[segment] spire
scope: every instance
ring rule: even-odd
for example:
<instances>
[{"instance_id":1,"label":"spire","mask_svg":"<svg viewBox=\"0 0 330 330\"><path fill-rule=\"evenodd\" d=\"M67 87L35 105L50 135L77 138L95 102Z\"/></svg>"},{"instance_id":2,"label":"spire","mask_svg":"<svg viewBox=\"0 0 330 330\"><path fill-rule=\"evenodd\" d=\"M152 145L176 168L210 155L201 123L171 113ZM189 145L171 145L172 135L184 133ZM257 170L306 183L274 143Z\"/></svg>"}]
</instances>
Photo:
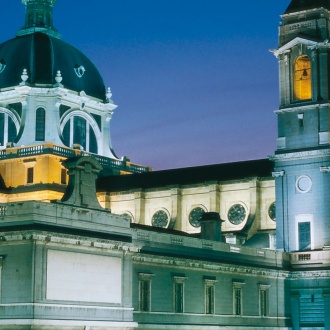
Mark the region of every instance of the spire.
<instances>
[{"instance_id":1,"label":"spire","mask_svg":"<svg viewBox=\"0 0 330 330\"><path fill-rule=\"evenodd\" d=\"M53 25L52 19L53 14L52 13L53 7L56 3L57 0L22 0L22 2L26 7L26 12L25 25L17 32L17 36L23 36L21 35L31 34L35 32L42 32L54 37L60 38L60 35L56 29Z\"/></svg>"}]
</instances>

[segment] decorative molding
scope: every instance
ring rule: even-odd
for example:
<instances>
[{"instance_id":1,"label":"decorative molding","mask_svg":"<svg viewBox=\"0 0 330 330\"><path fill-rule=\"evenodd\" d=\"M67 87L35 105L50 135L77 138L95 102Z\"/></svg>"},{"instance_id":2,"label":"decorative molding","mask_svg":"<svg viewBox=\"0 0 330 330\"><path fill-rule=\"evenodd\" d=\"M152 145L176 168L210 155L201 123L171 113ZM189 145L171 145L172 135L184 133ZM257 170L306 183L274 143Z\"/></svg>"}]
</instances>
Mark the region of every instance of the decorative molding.
<instances>
[{"instance_id":1,"label":"decorative molding","mask_svg":"<svg viewBox=\"0 0 330 330\"><path fill-rule=\"evenodd\" d=\"M185 268L201 269L229 274L234 274L262 276L267 276L277 278L277 277L284 278L289 278L291 272L282 270L273 270L260 267L261 268L253 267L254 266L248 267L235 265L233 261L233 265L228 265L218 262L200 261L183 259L179 258L173 258L158 256L153 256L141 254L136 254L132 256L133 262L139 263L143 263L151 265L157 264L161 266L168 266L170 267L175 266Z\"/></svg>"},{"instance_id":2,"label":"decorative molding","mask_svg":"<svg viewBox=\"0 0 330 330\"><path fill-rule=\"evenodd\" d=\"M276 171L272 172L272 177L276 178L281 177L283 177L285 173L285 171L283 170L281 171Z\"/></svg>"},{"instance_id":3,"label":"decorative molding","mask_svg":"<svg viewBox=\"0 0 330 330\"><path fill-rule=\"evenodd\" d=\"M86 238L82 236L77 236L73 237L69 235L54 233L50 232L46 233L37 233L34 231L28 231L19 234L15 233L7 233L0 236L0 241L12 242L34 240L38 242L47 242L47 244L51 243L60 244L72 245L76 246L78 245L86 248L90 248L105 249L123 251L137 253L141 250L141 246L136 245L132 244L113 241L96 239L94 240Z\"/></svg>"},{"instance_id":4,"label":"decorative molding","mask_svg":"<svg viewBox=\"0 0 330 330\"><path fill-rule=\"evenodd\" d=\"M330 166L320 166L320 172L323 173L329 173L330 171Z\"/></svg>"}]
</instances>

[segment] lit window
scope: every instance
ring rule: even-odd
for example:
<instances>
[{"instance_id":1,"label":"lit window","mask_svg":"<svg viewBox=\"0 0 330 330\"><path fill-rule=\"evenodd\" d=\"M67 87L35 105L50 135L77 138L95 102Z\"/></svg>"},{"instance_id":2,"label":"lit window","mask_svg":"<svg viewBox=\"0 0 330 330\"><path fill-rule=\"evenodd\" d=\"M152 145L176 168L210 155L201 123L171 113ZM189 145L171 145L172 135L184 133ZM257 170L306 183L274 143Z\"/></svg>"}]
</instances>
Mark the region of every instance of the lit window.
<instances>
[{"instance_id":1,"label":"lit window","mask_svg":"<svg viewBox=\"0 0 330 330\"><path fill-rule=\"evenodd\" d=\"M215 283L218 282L214 279L205 278L204 280L205 296L205 313L208 314L214 314L215 312L214 308L215 304Z\"/></svg>"},{"instance_id":2,"label":"lit window","mask_svg":"<svg viewBox=\"0 0 330 330\"><path fill-rule=\"evenodd\" d=\"M260 284L259 287L259 310L260 316L268 316L269 314L269 285L264 285Z\"/></svg>"},{"instance_id":3,"label":"lit window","mask_svg":"<svg viewBox=\"0 0 330 330\"><path fill-rule=\"evenodd\" d=\"M173 294L174 312L177 313L183 313L184 311L184 286L186 278L185 276L174 276L173 279Z\"/></svg>"},{"instance_id":4,"label":"lit window","mask_svg":"<svg viewBox=\"0 0 330 330\"><path fill-rule=\"evenodd\" d=\"M148 312L151 311L151 283L152 277L155 275L151 274L141 273L139 275L139 310L144 312Z\"/></svg>"},{"instance_id":5,"label":"lit window","mask_svg":"<svg viewBox=\"0 0 330 330\"><path fill-rule=\"evenodd\" d=\"M294 63L294 100L307 100L312 98L312 90L311 67L311 62L309 57L305 55L297 57Z\"/></svg>"},{"instance_id":6,"label":"lit window","mask_svg":"<svg viewBox=\"0 0 330 330\"><path fill-rule=\"evenodd\" d=\"M36 122L35 140L38 141L45 141L45 122L46 116L45 109L41 108L38 108L36 111Z\"/></svg>"},{"instance_id":7,"label":"lit window","mask_svg":"<svg viewBox=\"0 0 330 330\"><path fill-rule=\"evenodd\" d=\"M242 307L243 305L242 301L243 297L242 292L243 294L243 285L246 283L240 282L233 282L233 314L238 316L243 315Z\"/></svg>"}]
</instances>

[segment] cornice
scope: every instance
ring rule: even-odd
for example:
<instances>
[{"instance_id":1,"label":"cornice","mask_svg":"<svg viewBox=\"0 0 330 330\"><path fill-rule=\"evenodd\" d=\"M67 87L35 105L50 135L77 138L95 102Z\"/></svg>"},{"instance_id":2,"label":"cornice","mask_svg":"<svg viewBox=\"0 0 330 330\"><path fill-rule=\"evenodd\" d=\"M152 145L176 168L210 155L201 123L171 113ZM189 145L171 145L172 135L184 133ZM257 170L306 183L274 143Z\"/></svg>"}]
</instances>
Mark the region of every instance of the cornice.
<instances>
[{"instance_id":1,"label":"cornice","mask_svg":"<svg viewBox=\"0 0 330 330\"><path fill-rule=\"evenodd\" d=\"M153 256L141 254L136 254L132 256L133 262L154 265L156 264L160 266L171 267L177 267L198 269L208 271L214 271L228 274L262 276L288 278L290 273L290 272L282 270L272 270L260 267L254 267L238 266L233 263L232 265L222 264L222 263L197 260L189 259L189 260L178 258L173 257L169 258L160 256Z\"/></svg>"},{"instance_id":2,"label":"cornice","mask_svg":"<svg viewBox=\"0 0 330 330\"><path fill-rule=\"evenodd\" d=\"M330 156L330 150L329 148L327 149L311 150L307 151L293 152L289 152L281 154L273 155L269 156L270 161L290 161L294 160L305 159L321 157L326 157Z\"/></svg>"},{"instance_id":3,"label":"cornice","mask_svg":"<svg viewBox=\"0 0 330 330\"><path fill-rule=\"evenodd\" d=\"M323 104L317 103L319 104L314 104L302 106L297 105L292 107L276 110L274 112L275 114L279 114L289 112L300 112L305 111L312 110L316 108L323 108L330 107L330 103L321 103Z\"/></svg>"},{"instance_id":4,"label":"cornice","mask_svg":"<svg viewBox=\"0 0 330 330\"><path fill-rule=\"evenodd\" d=\"M330 270L309 270L303 269L305 270L297 271L291 271L290 276L290 278L294 278L292 279L299 278L314 278L312 279L319 278L325 278L329 279L330 277Z\"/></svg>"},{"instance_id":5,"label":"cornice","mask_svg":"<svg viewBox=\"0 0 330 330\"><path fill-rule=\"evenodd\" d=\"M14 232L0 233L0 240L2 243L7 242L24 242L31 241L44 242L58 244L70 245L77 246L81 246L87 248L115 250L136 253L140 251L140 246L130 243L122 242L100 239L86 239L86 237L80 236L73 236L51 232L23 231L19 232Z\"/></svg>"},{"instance_id":6,"label":"cornice","mask_svg":"<svg viewBox=\"0 0 330 330\"><path fill-rule=\"evenodd\" d=\"M112 113L117 107L117 105L110 103L104 103L87 95L83 91L78 94L77 92L67 89L63 87L33 87L25 85L17 86L7 90L2 90L0 93L0 103L8 103L15 99L20 99L25 98L29 96L41 96L54 97L59 98L61 102L71 107L81 108L82 104L84 108L89 108L95 110L101 111L107 113Z\"/></svg>"},{"instance_id":7,"label":"cornice","mask_svg":"<svg viewBox=\"0 0 330 330\"><path fill-rule=\"evenodd\" d=\"M299 37L296 37L296 38L287 43L278 49L277 50L275 49L270 50L278 59L279 55L284 54L290 52L293 47L300 44L305 45L311 47L316 47L319 45L323 45L324 47L324 41L323 43L319 43L314 41Z\"/></svg>"}]
</instances>

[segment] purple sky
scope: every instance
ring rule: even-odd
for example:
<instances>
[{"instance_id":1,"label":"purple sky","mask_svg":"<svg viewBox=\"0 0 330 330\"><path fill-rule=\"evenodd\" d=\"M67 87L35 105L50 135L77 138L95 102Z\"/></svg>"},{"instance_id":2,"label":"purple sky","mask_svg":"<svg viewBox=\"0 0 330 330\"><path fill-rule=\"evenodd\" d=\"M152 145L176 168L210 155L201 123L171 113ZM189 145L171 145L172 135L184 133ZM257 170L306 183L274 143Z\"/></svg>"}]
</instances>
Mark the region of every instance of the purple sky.
<instances>
[{"instance_id":1,"label":"purple sky","mask_svg":"<svg viewBox=\"0 0 330 330\"><path fill-rule=\"evenodd\" d=\"M58 0L54 10L54 24L62 34L62 39L77 47L89 56L100 70L106 85L111 87L114 101L118 106L111 123L112 139L113 146L118 156L128 155L133 162L153 167L154 170L264 158L274 152L276 137L276 117L274 113L278 106L278 68L276 59L268 50L277 47L277 34L280 14L284 12L290 0L239 0L233 1L215 0L98 0L93 2L85 0ZM19 0L2 0L0 27L0 42L12 38L24 22L24 7Z\"/></svg>"}]
</instances>

